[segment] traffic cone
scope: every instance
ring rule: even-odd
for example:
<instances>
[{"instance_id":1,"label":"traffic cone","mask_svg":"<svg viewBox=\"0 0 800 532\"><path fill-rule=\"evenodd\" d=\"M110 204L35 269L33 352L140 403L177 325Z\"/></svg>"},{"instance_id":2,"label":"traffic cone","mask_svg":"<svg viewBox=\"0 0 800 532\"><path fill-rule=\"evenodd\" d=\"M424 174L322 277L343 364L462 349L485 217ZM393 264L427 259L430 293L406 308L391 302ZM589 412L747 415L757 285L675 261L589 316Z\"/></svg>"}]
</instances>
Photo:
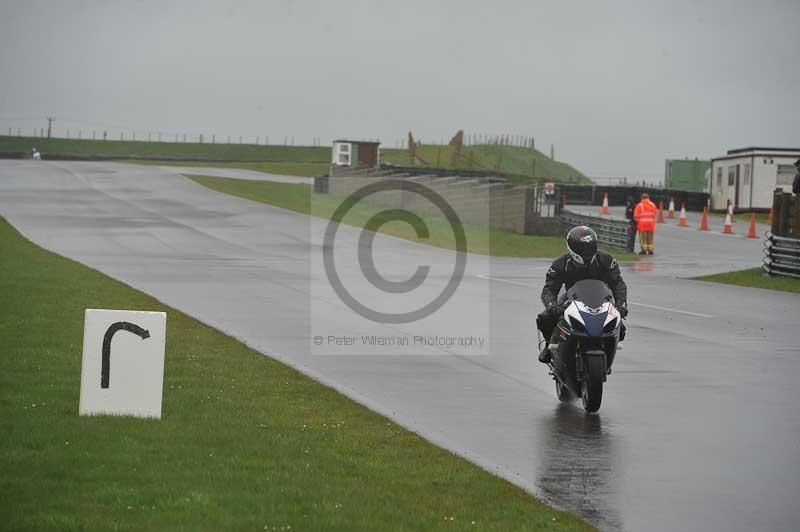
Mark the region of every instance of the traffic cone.
<instances>
[{"instance_id":1,"label":"traffic cone","mask_svg":"<svg viewBox=\"0 0 800 532\"><path fill-rule=\"evenodd\" d=\"M601 215L609 215L608 192L604 193L603 203L601 209Z\"/></svg>"},{"instance_id":2,"label":"traffic cone","mask_svg":"<svg viewBox=\"0 0 800 532\"><path fill-rule=\"evenodd\" d=\"M679 227L688 227L688 225L686 217L685 204L682 203L681 207L680 216L678 224Z\"/></svg>"},{"instance_id":3,"label":"traffic cone","mask_svg":"<svg viewBox=\"0 0 800 532\"><path fill-rule=\"evenodd\" d=\"M657 213L657 223L664 223L663 203L663 199L662 201L659 201L659 203Z\"/></svg>"},{"instance_id":4,"label":"traffic cone","mask_svg":"<svg viewBox=\"0 0 800 532\"><path fill-rule=\"evenodd\" d=\"M671 219L674 219L675 215L675 208L674 201L672 197L670 197L669 207L667 217Z\"/></svg>"},{"instance_id":5,"label":"traffic cone","mask_svg":"<svg viewBox=\"0 0 800 532\"><path fill-rule=\"evenodd\" d=\"M702 216L701 218L699 230L704 231L709 231L708 212L707 207L704 207Z\"/></svg>"},{"instance_id":6,"label":"traffic cone","mask_svg":"<svg viewBox=\"0 0 800 532\"><path fill-rule=\"evenodd\" d=\"M723 234L733 234L731 215L730 210L726 213L725 223L724 225Z\"/></svg>"},{"instance_id":7,"label":"traffic cone","mask_svg":"<svg viewBox=\"0 0 800 532\"><path fill-rule=\"evenodd\" d=\"M755 212L753 212L751 218L749 227L747 235L747 238L757 238L756 229L756 216Z\"/></svg>"}]
</instances>

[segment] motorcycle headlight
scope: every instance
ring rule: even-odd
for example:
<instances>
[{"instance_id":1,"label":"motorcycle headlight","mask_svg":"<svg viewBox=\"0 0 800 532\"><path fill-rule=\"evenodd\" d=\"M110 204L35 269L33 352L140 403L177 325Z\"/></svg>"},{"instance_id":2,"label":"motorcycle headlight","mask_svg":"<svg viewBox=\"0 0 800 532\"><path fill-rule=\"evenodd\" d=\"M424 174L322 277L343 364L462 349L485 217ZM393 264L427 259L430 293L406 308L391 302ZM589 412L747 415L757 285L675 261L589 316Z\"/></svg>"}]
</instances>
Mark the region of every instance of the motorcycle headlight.
<instances>
[{"instance_id":1,"label":"motorcycle headlight","mask_svg":"<svg viewBox=\"0 0 800 532\"><path fill-rule=\"evenodd\" d=\"M619 319L615 317L605 325L603 329L603 333L610 333L614 331L617 325L618 320Z\"/></svg>"},{"instance_id":2,"label":"motorcycle headlight","mask_svg":"<svg viewBox=\"0 0 800 532\"><path fill-rule=\"evenodd\" d=\"M586 332L586 330L584 324L582 323L577 319L573 316L569 316L569 321L572 328L577 331L582 332Z\"/></svg>"}]
</instances>

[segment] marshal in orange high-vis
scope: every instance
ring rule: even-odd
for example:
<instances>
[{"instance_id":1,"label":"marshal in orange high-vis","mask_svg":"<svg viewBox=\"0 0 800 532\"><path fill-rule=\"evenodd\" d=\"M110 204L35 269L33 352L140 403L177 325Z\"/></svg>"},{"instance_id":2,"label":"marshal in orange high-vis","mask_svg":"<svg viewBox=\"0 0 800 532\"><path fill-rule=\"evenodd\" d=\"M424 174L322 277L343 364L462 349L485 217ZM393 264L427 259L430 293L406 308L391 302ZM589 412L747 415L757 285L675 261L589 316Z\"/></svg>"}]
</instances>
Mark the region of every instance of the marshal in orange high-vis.
<instances>
[{"instance_id":1,"label":"marshal in orange high-vis","mask_svg":"<svg viewBox=\"0 0 800 532\"><path fill-rule=\"evenodd\" d=\"M637 223L637 227L640 237L640 245L641 249L640 254L654 254L654 246L653 242L658 207L649 199L649 194L643 193L641 200L634 210L634 219Z\"/></svg>"}]
</instances>

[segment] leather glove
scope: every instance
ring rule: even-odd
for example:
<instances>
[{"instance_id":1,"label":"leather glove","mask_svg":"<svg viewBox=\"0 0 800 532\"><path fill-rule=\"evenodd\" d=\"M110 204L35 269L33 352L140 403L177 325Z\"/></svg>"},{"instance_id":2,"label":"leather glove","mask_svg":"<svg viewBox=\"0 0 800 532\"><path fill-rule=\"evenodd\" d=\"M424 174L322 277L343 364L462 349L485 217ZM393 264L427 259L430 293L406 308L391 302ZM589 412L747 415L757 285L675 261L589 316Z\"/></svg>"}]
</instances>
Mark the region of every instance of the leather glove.
<instances>
[{"instance_id":1,"label":"leather glove","mask_svg":"<svg viewBox=\"0 0 800 532\"><path fill-rule=\"evenodd\" d=\"M627 317L628 313L627 303L623 301L622 301L616 307L622 319L624 319Z\"/></svg>"}]
</instances>

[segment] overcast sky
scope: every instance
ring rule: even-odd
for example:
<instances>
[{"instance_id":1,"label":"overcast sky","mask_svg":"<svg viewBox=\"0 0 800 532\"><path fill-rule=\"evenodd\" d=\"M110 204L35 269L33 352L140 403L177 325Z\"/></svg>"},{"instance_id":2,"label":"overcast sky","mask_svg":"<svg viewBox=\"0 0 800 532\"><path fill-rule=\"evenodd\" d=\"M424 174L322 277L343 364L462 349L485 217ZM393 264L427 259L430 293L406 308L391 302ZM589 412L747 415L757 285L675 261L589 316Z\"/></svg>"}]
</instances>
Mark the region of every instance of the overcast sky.
<instances>
[{"instance_id":1,"label":"overcast sky","mask_svg":"<svg viewBox=\"0 0 800 532\"><path fill-rule=\"evenodd\" d=\"M337 137L379 138L390 148L410 130L423 141L446 140L459 128L471 133L532 135L543 152L555 143L556 158L571 163L589 175L663 175L664 158L717 156L728 149L753 145L799 147L800 139L800 1L599 1L469 0L325 1L321 0L199 1L0 1L0 133L19 126L29 135L34 127L46 127L45 116L53 114L58 135L81 128L85 137L94 129L196 134L282 140L291 135L299 145L319 136L325 144Z\"/></svg>"}]
</instances>

